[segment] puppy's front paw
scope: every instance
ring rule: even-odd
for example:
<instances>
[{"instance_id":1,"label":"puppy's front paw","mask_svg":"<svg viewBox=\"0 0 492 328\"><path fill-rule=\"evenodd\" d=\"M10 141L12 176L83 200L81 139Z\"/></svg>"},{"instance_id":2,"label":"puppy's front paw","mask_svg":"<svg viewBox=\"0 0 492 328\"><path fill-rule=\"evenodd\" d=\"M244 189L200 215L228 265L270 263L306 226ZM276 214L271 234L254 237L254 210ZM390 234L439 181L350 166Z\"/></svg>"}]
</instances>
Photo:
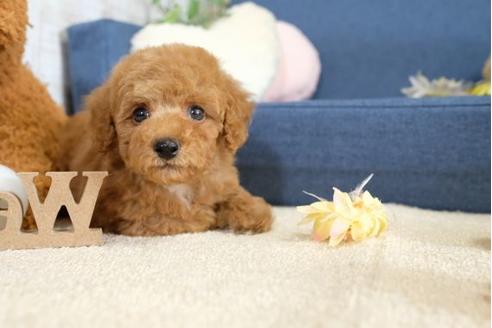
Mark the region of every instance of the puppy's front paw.
<instances>
[{"instance_id":1,"label":"puppy's front paw","mask_svg":"<svg viewBox=\"0 0 492 328\"><path fill-rule=\"evenodd\" d=\"M227 225L236 233L243 233L247 232L258 233L270 231L273 219L271 208L262 198L252 196L248 193L244 192L232 198L228 202L221 204L217 213L219 226L224 227Z\"/></svg>"},{"instance_id":2,"label":"puppy's front paw","mask_svg":"<svg viewBox=\"0 0 492 328\"><path fill-rule=\"evenodd\" d=\"M269 231L271 228L273 220L271 210L269 207L257 212L247 213L235 213L235 216L233 220L230 220L230 226L233 231L237 233L245 233L249 232L256 233L261 233Z\"/></svg>"}]
</instances>

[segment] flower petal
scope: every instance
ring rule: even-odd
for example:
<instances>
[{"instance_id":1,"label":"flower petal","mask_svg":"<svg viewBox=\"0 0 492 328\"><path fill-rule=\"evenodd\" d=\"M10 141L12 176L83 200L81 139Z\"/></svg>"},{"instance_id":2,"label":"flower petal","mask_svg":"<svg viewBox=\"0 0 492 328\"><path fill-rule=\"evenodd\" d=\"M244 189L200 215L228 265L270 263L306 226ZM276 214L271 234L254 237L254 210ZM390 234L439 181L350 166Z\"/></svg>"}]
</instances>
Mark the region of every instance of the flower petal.
<instances>
[{"instance_id":1,"label":"flower petal","mask_svg":"<svg viewBox=\"0 0 492 328\"><path fill-rule=\"evenodd\" d=\"M388 223L387 221L387 217L385 213L384 216L380 217L379 220L380 226L378 234L378 236L387 230Z\"/></svg>"},{"instance_id":2,"label":"flower petal","mask_svg":"<svg viewBox=\"0 0 492 328\"><path fill-rule=\"evenodd\" d=\"M351 215L352 213L353 208L353 204L351 199L348 193L342 192L336 188L332 188L334 189L333 202L335 210L336 211L340 214L347 217Z\"/></svg>"},{"instance_id":3,"label":"flower petal","mask_svg":"<svg viewBox=\"0 0 492 328\"><path fill-rule=\"evenodd\" d=\"M339 235L344 233L348 230L350 226L348 223L341 219L335 219L331 226L330 237L334 237L339 236Z\"/></svg>"},{"instance_id":4,"label":"flower petal","mask_svg":"<svg viewBox=\"0 0 492 328\"><path fill-rule=\"evenodd\" d=\"M321 202L316 202L311 204L311 207L316 210L319 211L327 212L328 211L332 211L334 208L333 203L328 201L319 201Z\"/></svg>"},{"instance_id":5,"label":"flower petal","mask_svg":"<svg viewBox=\"0 0 492 328\"><path fill-rule=\"evenodd\" d=\"M309 214L312 213L313 209L312 209L311 205L306 205L304 206L297 206L296 209L298 212L305 214Z\"/></svg>"},{"instance_id":6,"label":"flower petal","mask_svg":"<svg viewBox=\"0 0 492 328\"><path fill-rule=\"evenodd\" d=\"M325 240L329 237L333 221L334 220L327 220L323 221L316 221L313 228L313 236L312 234L313 239L317 241L321 241Z\"/></svg>"},{"instance_id":7,"label":"flower petal","mask_svg":"<svg viewBox=\"0 0 492 328\"><path fill-rule=\"evenodd\" d=\"M373 237L379 234L380 230L380 222L378 218L376 217L372 217L370 218L371 222L371 226L370 229L367 234L367 237Z\"/></svg>"},{"instance_id":8,"label":"flower petal","mask_svg":"<svg viewBox=\"0 0 492 328\"><path fill-rule=\"evenodd\" d=\"M330 237L329 242L329 246L336 246L342 242L345 238L346 236L346 232L345 232L336 236Z\"/></svg>"}]
</instances>

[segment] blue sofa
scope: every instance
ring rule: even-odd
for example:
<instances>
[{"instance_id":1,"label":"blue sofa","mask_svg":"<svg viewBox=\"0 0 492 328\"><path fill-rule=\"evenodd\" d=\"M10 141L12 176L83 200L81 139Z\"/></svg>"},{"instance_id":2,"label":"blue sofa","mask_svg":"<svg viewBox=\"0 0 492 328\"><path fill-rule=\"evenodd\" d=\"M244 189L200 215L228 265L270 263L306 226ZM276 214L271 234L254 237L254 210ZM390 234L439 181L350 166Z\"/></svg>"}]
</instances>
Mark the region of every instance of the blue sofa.
<instances>
[{"instance_id":1,"label":"blue sofa","mask_svg":"<svg viewBox=\"0 0 492 328\"><path fill-rule=\"evenodd\" d=\"M319 50L323 67L321 80L314 99L302 102L258 104L248 143L239 153L238 160L242 183L251 191L278 205L296 205L311 201L301 190L305 190L330 198L332 185L347 191L371 172L376 173L369 189L385 202L394 202L434 209L490 212L490 97L429 98L416 100L403 98L399 89L409 84L408 77L420 70L432 78L443 75L460 79L479 80L481 68L490 51L490 1L482 0L471 2L459 0L379 0L375 1L343 0L284 1L260 0L255 2L272 10L278 18L294 23L304 31ZM141 27L108 19L71 26L68 31L68 63L74 112L79 110L84 96L103 81L116 62L129 51L129 39Z\"/></svg>"}]
</instances>

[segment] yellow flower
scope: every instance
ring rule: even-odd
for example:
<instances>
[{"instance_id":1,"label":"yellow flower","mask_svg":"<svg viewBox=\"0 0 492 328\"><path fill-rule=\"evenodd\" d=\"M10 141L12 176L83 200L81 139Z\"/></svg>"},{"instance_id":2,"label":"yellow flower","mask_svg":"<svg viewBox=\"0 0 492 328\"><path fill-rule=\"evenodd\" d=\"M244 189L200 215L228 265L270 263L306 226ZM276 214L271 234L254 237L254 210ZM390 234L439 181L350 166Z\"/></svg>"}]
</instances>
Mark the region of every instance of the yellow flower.
<instances>
[{"instance_id":1,"label":"yellow flower","mask_svg":"<svg viewBox=\"0 0 492 328\"><path fill-rule=\"evenodd\" d=\"M491 94L491 83L489 82L488 82L483 81L479 82L472 88L468 91L471 95L480 96L490 96Z\"/></svg>"},{"instance_id":2,"label":"yellow flower","mask_svg":"<svg viewBox=\"0 0 492 328\"><path fill-rule=\"evenodd\" d=\"M328 240L329 246L335 246L350 238L355 241L359 241L368 238L378 236L387 229L387 215L383 205L378 198L373 197L368 191L362 192L363 185L357 188L350 194L334 188L333 201L328 201L313 195L320 200L309 205L297 207L298 211L305 215L304 219L299 223L302 224L313 222L313 239L317 241ZM363 184L367 183L369 179L366 179Z\"/></svg>"}]
</instances>

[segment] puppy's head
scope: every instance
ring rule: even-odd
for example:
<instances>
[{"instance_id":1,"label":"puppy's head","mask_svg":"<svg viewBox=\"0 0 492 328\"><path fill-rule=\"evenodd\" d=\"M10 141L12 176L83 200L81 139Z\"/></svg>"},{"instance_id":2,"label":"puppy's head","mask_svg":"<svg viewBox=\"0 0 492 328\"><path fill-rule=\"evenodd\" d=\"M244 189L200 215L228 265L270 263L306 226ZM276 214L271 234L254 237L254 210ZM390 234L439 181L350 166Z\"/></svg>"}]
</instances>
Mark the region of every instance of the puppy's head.
<instances>
[{"instance_id":1,"label":"puppy's head","mask_svg":"<svg viewBox=\"0 0 492 328\"><path fill-rule=\"evenodd\" d=\"M202 48L180 45L143 49L129 56L117 65L108 81L88 97L87 106L91 114L91 125L94 130L95 144L103 151L112 151L122 159L126 167L154 182L166 184L184 182L208 169L219 153L227 152L233 154L247 140L248 128L254 104L248 101L248 96L233 79L221 70L216 59Z\"/></svg>"}]
</instances>

